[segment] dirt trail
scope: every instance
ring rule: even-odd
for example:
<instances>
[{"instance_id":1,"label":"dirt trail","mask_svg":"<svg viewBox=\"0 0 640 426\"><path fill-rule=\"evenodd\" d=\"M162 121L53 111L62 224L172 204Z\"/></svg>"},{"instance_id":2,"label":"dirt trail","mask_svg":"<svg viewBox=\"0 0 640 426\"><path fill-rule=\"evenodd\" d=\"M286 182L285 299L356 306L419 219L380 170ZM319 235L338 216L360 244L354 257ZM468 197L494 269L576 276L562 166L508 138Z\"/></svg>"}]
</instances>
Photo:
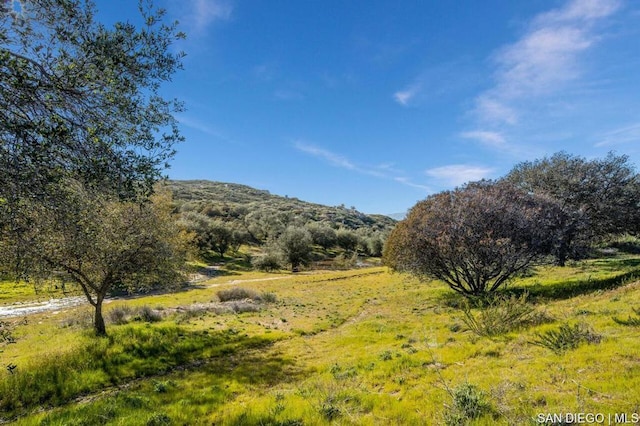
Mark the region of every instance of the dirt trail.
<instances>
[{"instance_id":1,"label":"dirt trail","mask_svg":"<svg viewBox=\"0 0 640 426\"><path fill-rule=\"evenodd\" d=\"M20 302L4 306L0 306L0 319L5 318L9 318L22 317L39 313L61 311L87 303L85 296L75 296L36 302ZM225 285L236 285L244 283L268 281L291 278L291 276L278 276L278 277L238 280L234 280L227 282L209 284L204 286L208 288L217 287ZM202 274L193 278L188 282L197 283L209 279L216 274ZM115 300L123 299L120 296L114 298L106 299L105 304ZM215 270L211 267L211 271Z\"/></svg>"},{"instance_id":2,"label":"dirt trail","mask_svg":"<svg viewBox=\"0 0 640 426\"><path fill-rule=\"evenodd\" d=\"M65 309L77 306L85 303L87 299L83 296L75 296L56 299L50 299L49 301L16 303L4 306L0 306L0 318L5 318L20 317L43 312L64 310Z\"/></svg>"}]
</instances>

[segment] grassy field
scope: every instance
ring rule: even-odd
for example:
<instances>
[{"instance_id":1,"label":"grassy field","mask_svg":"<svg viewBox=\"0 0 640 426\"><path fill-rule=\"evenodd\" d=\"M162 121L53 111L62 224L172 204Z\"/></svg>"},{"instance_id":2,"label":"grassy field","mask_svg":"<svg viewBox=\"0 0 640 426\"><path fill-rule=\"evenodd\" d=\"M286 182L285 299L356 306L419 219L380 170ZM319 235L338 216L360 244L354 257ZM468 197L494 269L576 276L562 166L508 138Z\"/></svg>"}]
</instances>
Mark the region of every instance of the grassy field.
<instances>
[{"instance_id":1,"label":"grassy field","mask_svg":"<svg viewBox=\"0 0 640 426\"><path fill-rule=\"evenodd\" d=\"M0 348L0 365L16 365L12 374L4 370L0 376L0 417L20 424L67 425L107 424L112 425L216 424L225 425L309 425L324 424L367 425L495 424L514 425L538 424L539 416L564 413L627 414L630 421L640 410L640 280L640 257L615 257L581 262L562 268L540 267L535 275L519 279L507 289L513 304L527 296L528 319L512 330L500 330L487 338L469 330L470 318L482 323L487 311L499 316L504 305L483 308L466 306L443 283L424 283L380 268L301 274L266 274L238 272L213 278L187 291L114 301L106 306L107 315L121 324L108 324L109 337L96 339L86 327L88 308L34 315L16 326L17 342ZM219 302L218 291L241 287L248 290L251 300ZM563 337L583 337L567 344Z\"/></svg>"}]
</instances>

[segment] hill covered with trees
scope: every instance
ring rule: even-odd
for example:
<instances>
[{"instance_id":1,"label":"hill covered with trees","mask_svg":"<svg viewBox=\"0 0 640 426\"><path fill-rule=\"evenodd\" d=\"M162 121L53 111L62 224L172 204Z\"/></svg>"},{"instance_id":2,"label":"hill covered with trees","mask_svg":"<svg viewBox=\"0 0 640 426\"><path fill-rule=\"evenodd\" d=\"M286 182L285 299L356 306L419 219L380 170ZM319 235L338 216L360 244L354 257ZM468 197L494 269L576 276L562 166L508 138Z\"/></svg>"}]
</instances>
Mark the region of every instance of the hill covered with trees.
<instances>
[{"instance_id":1,"label":"hill covered with trees","mask_svg":"<svg viewBox=\"0 0 640 426\"><path fill-rule=\"evenodd\" d=\"M174 199L180 206L181 212L197 211L205 214L210 217L228 220L240 220L263 215L262 213L275 213L279 220L292 221L303 224L312 222L316 222L328 224L335 228L342 227L353 230L364 228L368 230L385 232L391 230L397 221L387 216L375 214L371 215L362 213L353 208L348 208L344 206L329 206L307 202L293 197L275 195L266 190L260 190L245 185L201 180L171 180L167 182L174 195Z\"/></svg>"},{"instance_id":2,"label":"hill covered with trees","mask_svg":"<svg viewBox=\"0 0 640 426\"><path fill-rule=\"evenodd\" d=\"M296 198L274 195L264 190L255 189L245 185L199 180L187 181L168 181L167 185L174 194L174 200L180 213L182 225L194 234L194 242L203 257L207 257L213 253L221 257L230 252L237 252L240 246L249 245L261 248L261 254L255 258L254 266L269 270L287 264L294 269L311 259L332 258L339 255L353 259L359 255L381 256L385 238L397 222L393 218L381 215L368 215L344 206L332 207L303 201ZM314 246L316 252L321 251L321 256L313 256Z\"/></svg>"}]
</instances>

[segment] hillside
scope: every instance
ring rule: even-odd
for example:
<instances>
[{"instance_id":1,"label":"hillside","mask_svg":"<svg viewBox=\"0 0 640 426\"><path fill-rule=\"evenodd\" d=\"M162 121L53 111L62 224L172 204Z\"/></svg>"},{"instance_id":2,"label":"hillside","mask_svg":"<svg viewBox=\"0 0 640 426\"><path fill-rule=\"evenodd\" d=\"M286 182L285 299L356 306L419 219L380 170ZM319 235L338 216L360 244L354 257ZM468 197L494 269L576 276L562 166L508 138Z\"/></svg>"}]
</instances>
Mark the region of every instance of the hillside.
<instances>
[{"instance_id":1,"label":"hillside","mask_svg":"<svg viewBox=\"0 0 640 426\"><path fill-rule=\"evenodd\" d=\"M303 201L296 198L274 195L265 190L260 190L240 184L217 182L202 180L170 180L167 185L173 192L175 200L180 207L181 211L197 211L213 217L231 221L238 220L243 220L248 217L265 216L299 224L305 224L313 222L321 222L330 224L336 228L341 227L355 230L363 228L370 231L383 232L387 231L395 225L396 221L389 217L382 215L368 215L344 206L333 207Z\"/></svg>"}]
</instances>

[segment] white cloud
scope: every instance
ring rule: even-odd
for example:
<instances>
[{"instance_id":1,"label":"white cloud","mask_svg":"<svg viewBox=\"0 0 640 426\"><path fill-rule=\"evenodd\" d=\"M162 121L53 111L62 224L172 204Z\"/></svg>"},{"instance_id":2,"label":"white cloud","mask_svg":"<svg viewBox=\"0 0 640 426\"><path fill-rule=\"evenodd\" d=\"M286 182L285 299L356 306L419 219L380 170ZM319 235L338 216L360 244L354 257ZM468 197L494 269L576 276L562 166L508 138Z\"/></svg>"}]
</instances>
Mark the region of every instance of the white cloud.
<instances>
[{"instance_id":1,"label":"white cloud","mask_svg":"<svg viewBox=\"0 0 640 426\"><path fill-rule=\"evenodd\" d=\"M505 138L501 133L493 131L475 130L461 133L460 136L467 139L479 140L482 144L492 147L499 148L506 146L506 142Z\"/></svg>"},{"instance_id":2,"label":"white cloud","mask_svg":"<svg viewBox=\"0 0 640 426\"><path fill-rule=\"evenodd\" d=\"M637 123L610 131L603 136L601 141L595 144L596 147L600 147L624 144L632 143L636 143L640 144L640 123Z\"/></svg>"},{"instance_id":3,"label":"white cloud","mask_svg":"<svg viewBox=\"0 0 640 426\"><path fill-rule=\"evenodd\" d=\"M417 95L421 88L419 84L415 84L404 90L394 93L393 97L396 102L404 106L407 106L413 98Z\"/></svg>"},{"instance_id":4,"label":"white cloud","mask_svg":"<svg viewBox=\"0 0 640 426\"><path fill-rule=\"evenodd\" d=\"M414 183L410 178L404 176L403 172L394 168L392 164L382 164L374 167L358 165L346 157L322 148L300 141L295 141L294 146L297 150L325 161L333 166L352 171L358 173L384 179L391 180L410 187L420 189L428 192L432 192L430 188L426 186Z\"/></svg>"},{"instance_id":5,"label":"white cloud","mask_svg":"<svg viewBox=\"0 0 640 426\"><path fill-rule=\"evenodd\" d=\"M394 177L393 180L406 186L423 190L427 192L428 193L432 193L433 191L431 188L425 185L417 184L412 182L409 178L403 177Z\"/></svg>"},{"instance_id":6,"label":"white cloud","mask_svg":"<svg viewBox=\"0 0 640 426\"><path fill-rule=\"evenodd\" d=\"M583 74L582 54L598 42L599 38L596 23L618 11L620 5L617 0L572 0L562 8L538 15L532 21L528 29L518 41L499 50L494 56L496 67L493 87L476 97L475 111L481 120L512 125L518 122L518 105L534 98L558 92L572 82L578 81Z\"/></svg>"},{"instance_id":7,"label":"white cloud","mask_svg":"<svg viewBox=\"0 0 640 426\"><path fill-rule=\"evenodd\" d=\"M194 26L192 29L196 34L204 32L213 22L218 21L226 20L230 19L233 9L232 4L230 0L188 0L188 4L190 7L190 11L188 12L187 21Z\"/></svg>"},{"instance_id":8,"label":"white cloud","mask_svg":"<svg viewBox=\"0 0 640 426\"><path fill-rule=\"evenodd\" d=\"M180 114L175 117L181 124L185 126L199 131L215 138L227 140L227 138L218 131L196 119L185 115Z\"/></svg>"},{"instance_id":9,"label":"white cloud","mask_svg":"<svg viewBox=\"0 0 640 426\"><path fill-rule=\"evenodd\" d=\"M446 184L452 186L459 186L467 182L476 181L489 177L494 171L494 169L485 167L468 165L449 165L426 170L425 173L429 176L442 181Z\"/></svg>"},{"instance_id":10,"label":"white cloud","mask_svg":"<svg viewBox=\"0 0 640 426\"><path fill-rule=\"evenodd\" d=\"M350 170L359 170L351 161L344 157L340 155L318 147L297 140L294 144L295 148L300 151L322 159L334 166Z\"/></svg>"}]
</instances>

